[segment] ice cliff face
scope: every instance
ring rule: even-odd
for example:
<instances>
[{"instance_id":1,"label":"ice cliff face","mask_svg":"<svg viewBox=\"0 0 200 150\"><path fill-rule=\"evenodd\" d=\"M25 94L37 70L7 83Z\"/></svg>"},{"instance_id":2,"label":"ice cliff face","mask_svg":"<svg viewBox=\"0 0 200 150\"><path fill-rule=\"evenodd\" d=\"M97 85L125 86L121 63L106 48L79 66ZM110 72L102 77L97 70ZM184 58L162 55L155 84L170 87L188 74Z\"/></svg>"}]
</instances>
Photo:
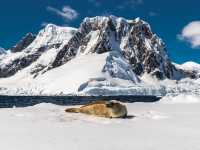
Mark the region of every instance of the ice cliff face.
<instances>
[{"instance_id":1,"label":"ice cliff face","mask_svg":"<svg viewBox=\"0 0 200 150\"><path fill-rule=\"evenodd\" d=\"M196 71L187 70L176 65L172 64L167 54L164 42L155 34L152 31L149 24L138 18L130 20L113 16L104 17L100 16L92 18L85 18L78 29L67 27L61 27L51 24L48 25L35 36L29 32L18 44L9 50L12 51L0 57L0 83L3 91L10 91L11 88L15 91L22 91L27 94L60 94L64 94L80 92L83 93L84 90L87 94L102 92L109 94L110 90L112 94L120 92L127 94L148 93L161 93L163 95L170 91L171 87L165 87L162 83L156 84L157 88L145 84L142 76L147 75L159 81L166 80L180 80L187 77L196 79L199 77ZM173 83L173 88L176 89L176 83Z\"/></svg>"}]
</instances>

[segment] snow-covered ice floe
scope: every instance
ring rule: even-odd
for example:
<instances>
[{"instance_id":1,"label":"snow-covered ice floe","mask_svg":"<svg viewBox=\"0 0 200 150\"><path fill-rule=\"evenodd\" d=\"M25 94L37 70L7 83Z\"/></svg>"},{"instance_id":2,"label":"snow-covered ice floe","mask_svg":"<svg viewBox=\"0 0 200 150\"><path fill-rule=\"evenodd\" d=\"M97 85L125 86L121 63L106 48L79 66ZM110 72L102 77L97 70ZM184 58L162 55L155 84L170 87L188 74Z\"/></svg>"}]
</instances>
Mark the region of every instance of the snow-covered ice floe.
<instances>
[{"instance_id":1,"label":"snow-covered ice floe","mask_svg":"<svg viewBox=\"0 0 200 150\"><path fill-rule=\"evenodd\" d=\"M171 104L191 104L200 103L200 96L195 95L191 95L181 94L180 95L174 96L168 95L170 96L163 97L161 100L162 103Z\"/></svg>"},{"instance_id":2,"label":"snow-covered ice floe","mask_svg":"<svg viewBox=\"0 0 200 150\"><path fill-rule=\"evenodd\" d=\"M199 142L200 136L199 123L200 125L200 110L199 112L200 103L195 103L198 99L197 97L180 95L176 97L165 97L160 102L152 103L130 103L124 104L127 106L130 118L126 119L111 119L101 118L79 114L68 114L63 111L67 108L66 107L43 103L35 106L24 108L0 109L0 116L1 122L0 133L1 149L6 150L42 150L46 149L51 150L64 150L68 149L73 150L80 150L78 149L87 150L112 150L110 149L120 150L124 149L129 150L137 149L138 150L147 150L151 149L156 150L181 150L186 149L199 150L200 148ZM181 104L186 101L191 104ZM165 101L170 102L170 105Z\"/></svg>"}]
</instances>

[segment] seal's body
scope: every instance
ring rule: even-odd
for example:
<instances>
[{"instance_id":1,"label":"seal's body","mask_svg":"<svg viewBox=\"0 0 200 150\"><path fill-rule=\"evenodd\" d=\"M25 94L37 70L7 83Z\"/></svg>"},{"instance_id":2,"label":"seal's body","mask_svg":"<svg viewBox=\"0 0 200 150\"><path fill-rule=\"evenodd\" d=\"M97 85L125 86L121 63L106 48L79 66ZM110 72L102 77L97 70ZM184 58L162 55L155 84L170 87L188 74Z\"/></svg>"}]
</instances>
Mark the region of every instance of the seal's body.
<instances>
[{"instance_id":1,"label":"seal's body","mask_svg":"<svg viewBox=\"0 0 200 150\"><path fill-rule=\"evenodd\" d=\"M66 112L75 113L82 113L86 114L93 115L101 117L112 118L122 118L127 116L127 110L126 106L116 101L97 101L83 106L79 108L70 108L65 110Z\"/></svg>"}]
</instances>

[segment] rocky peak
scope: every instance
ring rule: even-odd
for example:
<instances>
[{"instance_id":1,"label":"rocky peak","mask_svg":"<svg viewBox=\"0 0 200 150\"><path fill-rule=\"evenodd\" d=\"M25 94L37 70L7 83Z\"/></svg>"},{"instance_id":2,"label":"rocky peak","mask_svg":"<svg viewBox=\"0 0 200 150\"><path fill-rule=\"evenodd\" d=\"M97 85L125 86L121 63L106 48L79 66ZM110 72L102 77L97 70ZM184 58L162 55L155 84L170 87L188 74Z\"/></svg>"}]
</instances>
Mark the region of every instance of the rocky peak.
<instances>
[{"instance_id":1,"label":"rocky peak","mask_svg":"<svg viewBox=\"0 0 200 150\"><path fill-rule=\"evenodd\" d=\"M20 52L26 48L33 42L36 37L36 36L31 33L28 33L24 36L26 37L21 38L23 39L19 41L15 46L11 48L11 52L15 53L16 52Z\"/></svg>"},{"instance_id":2,"label":"rocky peak","mask_svg":"<svg viewBox=\"0 0 200 150\"><path fill-rule=\"evenodd\" d=\"M69 35L73 35L75 34L77 29L76 28L68 27L62 27L52 24L48 24L45 28L40 31L36 39L35 44L38 44L38 46L42 44L43 45L62 44L60 43L62 43L69 40L72 37Z\"/></svg>"},{"instance_id":3,"label":"rocky peak","mask_svg":"<svg viewBox=\"0 0 200 150\"><path fill-rule=\"evenodd\" d=\"M139 18L131 20L127 20L121 17L109 16L108 17L100 16L91 18L85 18L81 24L79 29L77 33L65 47L60 53L54 63L54 67L61 65L66 62L71 60L67 58L72 58L79 54L97 53L99 54L110 51L119 51L123 56L131 65L133 70L137 75L141 75L146 72L161 79L168 78L173 78L174 67L171 63L168 57L166 52L166 48L164 42L155 34L152 31L149 24Z\"/></svg>"},{"instance_id":4,"label":"rocky peak","mask_svg":"<svg viewBox=\"0 0 200 150\"><path fill-rule=\"evenodd\" d=\"M81 25L80 32L84 34L88 38L93 36L87 36L92 33L98 32L96 43L92 47L90 52L102 53L109 51L120 51L123 55L129 62L132 66L133 71L138 75L141 75L146 72L155 76L161 79L166 78L173 78L173 73L174 67L171 63L168 57L166 52L166 48L164 42L155 34L152 31L149 24L139 18L132 20L126 20L126 19L113 16L103 17L86 18ZM84 53L84 46L87 50L87 43L80 48Z\"/></svg>"},{"instance_id":5,"label":"rocky peak","mask_svg":"<svg viewBox=\"0 0 200 150\"><path fill-rule=\"evenodd\" d=\"M61 27L51 24L48 25L40 31L36 38L29 44L16 44L21 45L13 52L21 51L24 47L28 45L24 50L22 55L16 55L15 59L9 55L5 58L10 61L0 62L0 67L3 64L0 68L0 77L7 77L12 75L36 61L45 52L53 49L53 55L49 64L38 64L42 69L48 67L47 70L60 66L79 55L86 55L90 53L94 53L99 54L113 51L117 54L130 65L130 69L138 76L141 76L146 73L161 79L169 78L170 79L177 79L177 73L179 77L191 75L187 73L186 74L178 69L173 65L168 57L165 44L157 35L153 33L149 24L139 18L128 20L120 17L110 16L104 17L103 15L91 18L85 18L81 24L78 30L70 27ZM35 69L36 74L40 69ZM112 56L109 58L118 58ZM31 33L28 37L32 37ZM25 43L24 40L20 43ZM108 60L112 62L112 59Z\"/></svg>"},{"instance_id":6,"label":"rocky peak","mask_svg":"<svg viewBox=\"0 0 200 150\"><path fill-rule=\"evenodd\" d=\"M46 52L53 49L56 55L57 51L61 50L61 45L66 42L75 34L76 30L75 28L65 27L60 27L52 24L48 24L44 29L42 29L30 44L27 44L33 36L32 34L27 34L27 36L21 41L16 45L12 52L12 53L7 54L0 62L0 77L2 78L11 76L17 73L18 71L23 69L29 66L34 62L35 62ZM50 56L43 58L42 62L37 64L33 72L36 73L41 70L45 68L49 64L43 64L43 63L51 61L47 59L54 59L50 57L52 53L49 53ZM38 69L38 65L41 68L42 65L42 69ZM20 52L18 51L23 51L20 53L13 53L16 52Z\"/></svg>"}]
</instances>

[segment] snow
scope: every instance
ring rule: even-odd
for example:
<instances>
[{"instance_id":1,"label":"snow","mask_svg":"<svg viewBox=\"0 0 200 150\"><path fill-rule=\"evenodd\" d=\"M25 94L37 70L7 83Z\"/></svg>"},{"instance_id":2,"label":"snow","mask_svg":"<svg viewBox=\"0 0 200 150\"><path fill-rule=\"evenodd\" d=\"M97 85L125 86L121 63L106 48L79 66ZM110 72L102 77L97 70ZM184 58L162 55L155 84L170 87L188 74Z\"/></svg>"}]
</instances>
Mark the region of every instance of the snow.
<instances>
[{"instance_id":1,"label":"snow","mask_svg":"<svg viewBox=\"0 0 200 150\"><path fill-rule=\"evenodd\" d=\"M0 55L5 54L6 54L6 52L4 48L0 47Z\"/></svg>"},{"instance_id":2,"label":"snow","mask_svg":"<svg viewBox=\"0 0 200 150\"><path fill-rule=\"evenodd\" d=\"M57 94L61 92L66 92L68 93L76 91L81 84L82 83L86 82L88 79L96 76L97 77L101 75L101 70L103 66L102 62L105 62L106 56L107 55L102 55L102 57L82 56L78 57L78 58L71 61L60 67L51 70L35 78L34 78L30 75L29 70L30 69L34 68L35 64L31 65L34 67L27 68L24 70L9 78L3 79L0 80L2 88L3 87L7 87L8 89L18 89L18 87L22 87L26 92L26 90L29 92L34 91L34 94L38 95L42 91L46 94L50 94L51 92L55 94ZM42 58L44 58L45 54L43 54ZM39 62L43 60L39 58ZM52 52L56 52L54 50L53 48ZM82 64L81 68L80 64ZM12 94L12 90L11 91Z\"/></svg>"},{"instance_id":3,"label":"snow","mask_svg":"<svg viewBox=\"0 0 200 150\"><path fill-rule=\"evenodd\" d=\"M120 150L124 149L129 150L137 149L138 150L161 150L181 150L186 149L199 150L200 148L199 142L200 136L200 132L199 128L200 118L199 120L200 113L199 109L200 103L190 103L186 104L180 103L174 103L170 104L162 102L162 99L160 102L152 103L126 103L130 117L127 119L111 119L101 118L79 114L68 114L63 111L67 108L64 106L59 106L51 104L40 104L31 107L23 108L0 109L0 114L1 124L0 133L1 149L8 150L36 150L42 150L46 149L51 150L64 150L68 149L73 150L80 150L78 149L87 150L112 150L110 149ZM192 96L187 98L191 100Z\"/></svg>"},{"instance_id":4,"label":"snow","mask_svg":"<svg viewBox=\"0 0 200 150\"><path fill-rule=\"evenodd\" d=\"M140 18L138 17L134 20L137 22L141 21L140 20Z\"/></svg>"},{"instance_id":5,"label":"snow","mask_svg":"<svg viewBox=\"0 0 200 150\"><path fill-rule=\"evenodd\" d=\"M57 26L53 24L48 24L47 26L38 33L38 35L34 41L27 47L27 52L30 49L40 48L40 47L52 44L56 44L66 42L64 41L69 41L72 37L76 31L77 30L76 28L68 27L63 27Z\"/></svg>"},{"instance_id":6,"label":"snow","mask_svg":"<svg viewBox=\"0 0 200 150\"><path fill-rule=\"evenodd\" d=\"M98 31L92 31L86 36L90 38L90 40L87 45L86 48L82 54L81 52L81 48L83 47L80 47L78 51L80 51L78 53L83 55L93 52L91 50L95 48L97 42L100 34L101 33L97 30Z\"/></svg>"},{"instance_id":7,"label":"snow","mask_svg":"<svg viewBox=\"0 0 200 150\"><path fill-rule=\"evenodd\" d=\"M81 55L61 66L43 73L40 73L35 79L32 74L30 76L30 71L35 68L38 64L46 64L46 62L44 58L51 56L54 59L55 49L49 50L53 54L48 53L44 53L38 61L25 69L19 72L15 75L11 77L2 79L0 81L0 94L5 95L64 95L69 94L92 95L154 95L161 96L168 95L191 94L200 95L200 79L190 79L188 78L180 80L179 81L166 79L167 80L160 81L154 78L147 74L144 75L139 79L135 76L133 72L129 71L129 67L124 60L117 57L112 53L96 54Z\"/></svg>"},{"instance_id":8,"label":"snow","mask_svg":"<svg viewBox=\"0 0 200 150\"><path fill-rule=\"evenodd\" d=\"M189 61L187 62L186 62L180 65L176 64L177 67L184 70L191 71L195 71L199 73L200 73L200 64L199 64L195 62Z\"/></svg>"},{"instance_id":9,"label":"snow","mask_svg":"<svg viewBox=\"0 0 200 150\"><path fill-rule=\"evenodd\" d=\"M3 55L1 58L0 65L2 67L4 67L9 64L13 62L12 61L16 60L15 59L27 56L29 54L27 54L23 52L19 52L17 53L7 53L7 55Z\"/></svg>"},{"instance_id":10,"label":"snow","mask_svg":"<svg viewBox=\"0 0 200 150\"><path fill-rule=\"evenodd\" d=\"M200 96L194 95L180 94L181 95L173 96L167 96L163 98L162 99L161 101L165 103L172 104L177 104L175 103L181 104L179 103L184 104L191 104L200 103Z\"/></svg>"},{"instance_id":11,"label":"snow","mask_svg":"<svg viewBox=\"0 0 200 150\"><path fill-rule=\"evenodd\" d=\"M7 53L7 54L2 56L0 63L0 65L2 68L9 64L13 61L17 59L22 58L34 53L40 48L44 46L46 46L54 44L59 44L63 45L67 43L72 37L76 31L77 29L69 27L60 27L52 24L48 24L46 27L39 32L36 38L26 49L21 52L13 53ZM50 61L52 59L48 60L49 58L50 57L43 58L45 60ZM52 54L50 50L50 55ZM55 55L54 58L55 60Z\"/></svg>"},{"instance_id":12,"label":"snow","mask_svg":"<svg viewBox=\"0 0 200 150\"><path fill-rule=\"evenodd\" d=\"M13 76L6 78L0 79L1 87L6 88L0 90L1 94L7 94L11 95L15 94L20 91L20 94L37 95L43 94L44 95L74 94L78 94L79 93L84 94L84 92L78 90L86 90L86 88L90 88L92 86L100 88L105 86L112 87L117 87L118 86L122 88L126 85L132 85L140 82L136 75L132 71L130 66L125 59L120 58L118 54L112 52L108 52L103 54L94 54L80 55L73 59L67 63L61 66L40 74L34 78L34 76L29 73L34 70L39 65L48 66L55 57L56 53L56 49L53 48L42 54L39 59L28 67L19 72ZM103 82L98 80L99 78L103 78ZM84 84L88 86L83 87ZM80 88L84 87L84 89Z\"/></svg>"},{"instance_id":13,"label":"snow","mask_svg":"<svg viewBox=\"0 0 200 150\"><path fill-rule=\"evenodd\" d=\"M88 55L80 56L75 59L74 59L62 66L51 70L35 79L35 85L40 87L44 85L43 89L44 89L46 93L56 92L59 93L61 92L66 93L71 93L76 92L81 84L88 81L90 78L94 78L103 77L103 75L101 71L103 67L106 57L107 54L103 54L100 56L94 55L90 54L92 55ZM81 66L79 65L82 64ZM59 74L59 79L58 77Z\"/></svg>"},{"instance_id":14,"label":"snow","mask_svg":"<svg viewBox=\"0 0 200 150\"><path fill-rule=\"evenodd\" d=\"M128 36L122 36L121 42L115 39L114 32L107 32L110 46L113 51L102 54L93 53L95 48L98 43L98 40L102 40L100 34L103 31L99 30L90 31L87 35L85 39L87 42L79 47L77 56L76 54L73 59L59 67L51 69L51 66L59 52L62 50L77 31L77 29L69 27L60 27L50 24L40 31L36 38L26 49L21 52L14 53L10 52L0 57L0 68L8 67L10 63L11 63L19 58L24 58L31 54L37 54L37 49L44 46L48 47L35 62L33 62L27 67L19 71L14 75L10 77L0 79L0 94L9 95L65 95L69 94L92 95L155 95L159 96L170 95L177 95L181 93L200 95L200 79L190 80L192 79L170 80L167 79L162 81L153 78L153 77L146 73L141 76L137 76L132 70L129 61L122 56L122 50L127 47L129 34L129 24L130 20L113 16L107 17L102 17L98 16L93 18L85 18L85 23L93 22L90 25L99 25L104 27L106 21L111 18L119 31L121 26L124 26L124 31L119 32L127 32ZM165 59L168 59L165 53L162 40L154 34L153 37L156 41L157 44L152 44L150 39L144 38L144 43L148 50L153 49ZM183 65L185 69L188 66L196 66L191 68L199 71L198 64L189 63ZM137 55L137 46L134 51L130 48L130 55ZM151 27L139 18L131 21L141 21L141 23L147 25L149 29ZM60 44L59 48L56 46L51 46L55 44Z\"/></svg>"}]
</instances>

